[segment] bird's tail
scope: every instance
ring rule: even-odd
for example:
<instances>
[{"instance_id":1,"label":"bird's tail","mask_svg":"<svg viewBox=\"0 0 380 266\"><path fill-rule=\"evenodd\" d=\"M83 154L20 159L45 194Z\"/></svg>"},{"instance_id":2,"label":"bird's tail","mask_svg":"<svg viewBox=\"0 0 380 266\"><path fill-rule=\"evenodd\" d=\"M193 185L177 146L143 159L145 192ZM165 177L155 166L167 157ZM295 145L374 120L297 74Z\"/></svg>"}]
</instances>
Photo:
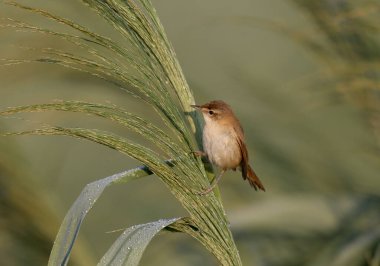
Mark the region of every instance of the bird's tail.
<instances>
[{"instance_id":1,"label":"bird's tail","mask_svg":"<svg viewBox=\"0 0 380 266\"><path fill-rule=\"evenodd\" d=\"M251 167L248 165L247 174L246 178L243 174L243 178L246 179L248 179L248 181L252 187L256 190L257 190L257 188L263 191L265 191L265 189L263 185L258 177Z\"/></svg>"}]
</instances>

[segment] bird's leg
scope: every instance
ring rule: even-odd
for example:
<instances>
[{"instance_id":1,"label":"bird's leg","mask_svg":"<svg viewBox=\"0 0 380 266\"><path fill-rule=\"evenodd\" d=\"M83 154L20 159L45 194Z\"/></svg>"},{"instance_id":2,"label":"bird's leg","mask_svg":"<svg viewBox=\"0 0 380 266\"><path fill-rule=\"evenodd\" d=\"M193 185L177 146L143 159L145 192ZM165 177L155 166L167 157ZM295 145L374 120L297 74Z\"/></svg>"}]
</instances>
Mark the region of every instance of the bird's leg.
<instances>
[{"instance_id":1,"label":"bird's leg","mask_svg":"<svg viewBox=\"0 0 380 266\"><path fill-rule=\"evenodd\" d=\"M225 173L226 169L222 169L218 176L217 176L206 190L196 193L200 195L205 195L211 192L215 187L218 183L222 175Z\"/></svg>"}]
</instances>

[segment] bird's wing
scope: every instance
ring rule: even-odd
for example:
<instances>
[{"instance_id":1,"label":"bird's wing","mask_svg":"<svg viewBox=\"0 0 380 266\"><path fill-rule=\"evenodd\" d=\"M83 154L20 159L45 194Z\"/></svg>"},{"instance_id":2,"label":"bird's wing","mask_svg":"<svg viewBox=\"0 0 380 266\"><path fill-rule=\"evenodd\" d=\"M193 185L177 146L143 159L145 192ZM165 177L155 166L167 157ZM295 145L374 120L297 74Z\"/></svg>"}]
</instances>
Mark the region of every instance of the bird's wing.
<instances>
[{"instance_id":1,"label":"bird's wing","mask_svg":"<svg viewBox=\"0 0 380 266\"><path fill-rule=\"evenodd\" d=\"M242 174L244 179L246 179L248 171L249 163L248 152L245 143L244 137L244 133L242 128L240 125L236 125L234 128L237 142L240 148L242 158L240 166L241 166Z\"/></svg>"},{"instance_id":2,"label":"bird's wing","mask_svg":"<svg viewBox=\"0 0 380 266\"><path fill-rule=\"evenodd\" d=\"M265 191L265 189L263 185L258 177L249 164L248 152L245 143L243 130L240 125L236 127L235 128L235 132L237 141L239 145L242 157L241 163L240 164L242 172L242 176L245 181L247 178L250 184L255 190L259 189L263 191Z\"/></svg>"}]
</instances>

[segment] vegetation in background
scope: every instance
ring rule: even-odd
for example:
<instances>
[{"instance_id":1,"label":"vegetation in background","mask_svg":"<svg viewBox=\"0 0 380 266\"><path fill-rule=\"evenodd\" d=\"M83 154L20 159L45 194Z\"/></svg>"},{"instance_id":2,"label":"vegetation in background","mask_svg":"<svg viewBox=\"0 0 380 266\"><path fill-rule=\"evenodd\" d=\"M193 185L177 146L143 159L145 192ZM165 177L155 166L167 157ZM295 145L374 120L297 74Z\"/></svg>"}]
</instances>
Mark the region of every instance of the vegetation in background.
<instances>
[{"instance_id":1,"label":"vegetation in background","mask_svg":"<svg viewBox=\"0 0 380 266\"><path fill-rule=\"evenodd\" d=\"M318 28L324 37L323 41L310 37L310 47L318 47L317 51L317 55L324 60L326 67L329 71L330 86L344 95L346 99L363 109L368 114L371 125L380 140L380 129L379 125L380 103L379 85L380 77L379 69L380 53L380 43L378 34L380 29L378 25L380 21L378 16L380 5L377 1L350 1L346 0L342 1L293 1L307 13Z\"/></svg>"},{"instance_id":2,"label":"vegetation in background","mask_svg":"<svg viewBox=\"0 0 380 266\"><path fill-rule=\"evenodd\" d=\"M0 209L1 223L0 232L1 236L0 245L0 255L2 263L8 265L41 265L46 264L46 258L50 255L52 241L53 241L60 222L52 208L47 202L44 192L39 186L31 181L30 175L25 166L20 168L20 162L25 162L21 157L15 143L10 142L0 141L0 186L1 190L0 197ZM72 262L73 265L86 265L82 262L93 263L93 260L84 242L79 239L76 249L73 253Z\"/></svg>"}]
</instances>

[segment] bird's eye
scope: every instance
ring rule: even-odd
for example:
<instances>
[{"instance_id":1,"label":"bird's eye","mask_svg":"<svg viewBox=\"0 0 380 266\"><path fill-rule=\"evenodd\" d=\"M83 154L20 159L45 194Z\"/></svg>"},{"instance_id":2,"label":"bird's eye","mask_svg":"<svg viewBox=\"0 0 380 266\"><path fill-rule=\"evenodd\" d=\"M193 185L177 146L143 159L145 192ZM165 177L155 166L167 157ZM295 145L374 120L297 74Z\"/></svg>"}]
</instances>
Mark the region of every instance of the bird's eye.
<instances>
[{"instance_id":1,"label":"bird's eye","mask_svg":"<svg viewBox=\"0 0 380 266\"><path fill-rule=\"evenodd\" d=\"M215 112L211 110L210 109L208 113L211 115L215 114L213 113Z\"/></svg>"}]
</instances>

